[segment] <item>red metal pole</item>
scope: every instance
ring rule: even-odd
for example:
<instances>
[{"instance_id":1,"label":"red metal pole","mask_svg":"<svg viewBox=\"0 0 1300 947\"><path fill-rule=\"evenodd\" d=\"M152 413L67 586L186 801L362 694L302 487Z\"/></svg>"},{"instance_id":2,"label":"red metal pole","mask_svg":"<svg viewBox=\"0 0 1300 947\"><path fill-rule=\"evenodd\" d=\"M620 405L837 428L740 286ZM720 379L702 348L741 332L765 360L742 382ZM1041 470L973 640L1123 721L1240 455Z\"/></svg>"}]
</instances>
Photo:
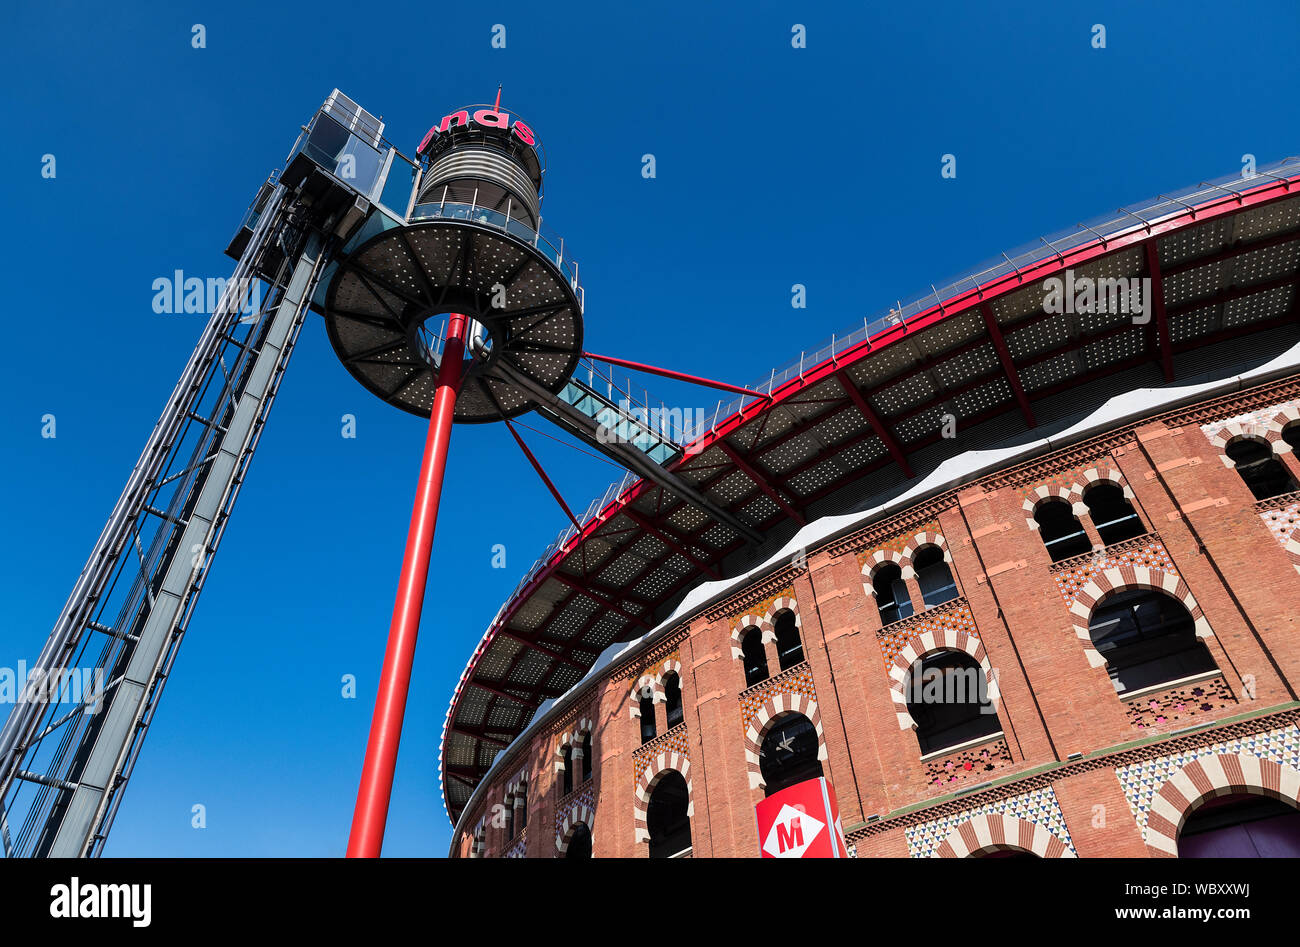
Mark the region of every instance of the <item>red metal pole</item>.
<instances>
[{"instance_id":1,"label":"red metal pole","mask_svg":"<svg viewBox=\"0 0 1300 947\"><path fill-rule=\"evenodd\" d=\"M406 547L362 773L347 852L347 857L378 857L381 852L424 595L457 393L461 383L466 316L450 314Z\"/></svg>"}]
</instances>

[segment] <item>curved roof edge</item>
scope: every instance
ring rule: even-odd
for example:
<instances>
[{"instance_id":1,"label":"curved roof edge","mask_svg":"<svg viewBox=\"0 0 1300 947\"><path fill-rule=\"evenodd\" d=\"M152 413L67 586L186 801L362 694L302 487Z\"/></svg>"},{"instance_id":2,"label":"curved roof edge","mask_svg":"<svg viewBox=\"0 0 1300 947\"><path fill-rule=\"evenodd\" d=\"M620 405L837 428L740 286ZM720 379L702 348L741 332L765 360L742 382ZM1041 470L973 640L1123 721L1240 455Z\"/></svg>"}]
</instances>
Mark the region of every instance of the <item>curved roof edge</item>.
<instances>
[{"instance_id":1,"label":"curved roof edge","mask_svg":"<svg viewBox=\"0 0 1300 947\"><path fill-rule=\"evenodd\" d=\"M669 616L641 637L609 646L577 683L561 696L538 707L531 721L509 746L500 751L492 765L471 794L454 826L452 843L503 764L513 751L576 701L577 695L615 661L649 648L659 638L746 585L752 584L788 561L793 552L826 543L959 484L1001 469L1010 460L1024 460L1067 447L1095 434L1213 397L1247 389L1300 371L1300 342L1284 353L1260 367L1225 379L1174 388L1137 389L1116 395L1081 420L1057 434L1032 442L1007 448L970 451L942 462L931 474L887 502L862 512L822 517L799 529L782 548L753 569L729 579L702 582L693 587Z\"/></svg>"}]
</instances>

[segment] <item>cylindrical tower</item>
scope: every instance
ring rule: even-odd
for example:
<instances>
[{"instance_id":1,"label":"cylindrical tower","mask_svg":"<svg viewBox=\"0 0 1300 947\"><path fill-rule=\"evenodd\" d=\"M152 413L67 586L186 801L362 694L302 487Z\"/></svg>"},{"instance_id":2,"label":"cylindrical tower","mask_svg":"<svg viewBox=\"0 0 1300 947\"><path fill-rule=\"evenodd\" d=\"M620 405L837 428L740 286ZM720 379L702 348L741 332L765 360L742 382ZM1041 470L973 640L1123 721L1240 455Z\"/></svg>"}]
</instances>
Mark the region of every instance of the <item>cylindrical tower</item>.
<instances>
[{"instance_id":1,"label":"cylindrical tower","mask_svg":"<svg viewBox=\"0 0 1300 947\"><path fill-rule=\"evenodd\" d=\"M577 267L561 239L544 233L540 211L544 156L535 132L525 123L497 106L471 106L448 114L428 132L417 151L423 162L415 202L404 224L375 214L346 248L325 299L325 319L331 344L349 371L372 392L400 408L425 417L430 413L449 313L461 313L473 320L455 421L484 422L517 416L536 407L536 401L518 381L519 374L551 393L560 391L574 372L582 350L582 296Z\"/></svg>"}]
</instances>

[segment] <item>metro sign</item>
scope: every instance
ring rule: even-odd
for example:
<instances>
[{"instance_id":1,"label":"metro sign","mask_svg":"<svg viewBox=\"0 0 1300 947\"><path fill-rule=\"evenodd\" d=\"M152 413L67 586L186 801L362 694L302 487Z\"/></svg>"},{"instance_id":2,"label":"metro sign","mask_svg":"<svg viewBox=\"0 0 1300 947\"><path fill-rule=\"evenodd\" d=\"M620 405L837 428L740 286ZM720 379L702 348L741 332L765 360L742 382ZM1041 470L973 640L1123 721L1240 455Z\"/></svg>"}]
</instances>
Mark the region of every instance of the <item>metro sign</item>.
<instances>
[{"instance_id":1,"label":"metro sign","mask_svg":"<svg viewBox=\"0 0 1300 947\"><path fill-rule=\"evenodd\" d=\"M833 790L828 781L823 777L795 784L765 799L756 806L762 857L781 858L848 857Z\"/></svg>"},{"instance_id":2,"label":"metro sign","mask_svg":"<svg viewBox=\"0 0 1300 947\"><path fill-rule=\"evenodd\" d=\"M416 151L417 155L422 154L437 134L446 133L452 126L464 126L472 123L485 127L504 129L512 128L513 134L525 144L533 147L536 143L535 134L528 125L516 119L511 126L511 116L507 113L490 108L476 110L472 115L465 109L444 116L438 124L430 128L420 143Z\"/></svg>"}]
</instances>

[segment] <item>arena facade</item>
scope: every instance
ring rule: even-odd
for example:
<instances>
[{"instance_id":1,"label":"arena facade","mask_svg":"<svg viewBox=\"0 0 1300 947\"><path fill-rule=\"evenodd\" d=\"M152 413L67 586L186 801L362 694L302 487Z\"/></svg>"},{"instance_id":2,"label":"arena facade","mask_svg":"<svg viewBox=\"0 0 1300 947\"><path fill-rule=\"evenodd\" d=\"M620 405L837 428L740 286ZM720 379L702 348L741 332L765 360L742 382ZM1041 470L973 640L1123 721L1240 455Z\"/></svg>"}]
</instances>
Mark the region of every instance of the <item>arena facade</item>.
<instances>
[{"instance_id":1,"label":"arena facade","mask_svg":"<svg viewBox=\"0 0 1300 947\"><path fill-rule=\"evenodd\" d=\"M767 393L716 421L676 463L677 470L762 533L758 546L638 480L550 548L499 613L467 667L447 715L440 767L456 857L758 857L763 846L755 810L768 796L820 776L833 788L848 855L859 857L1300 855L1300 643L1294 604L1300 582L1300 348L1300 163L1290 159L1258 179L1202 185L1070 232L947 287L770 383ZM1134 307L1084 300L1069 291L1083 280L1132 280Z\"/></svg>"}]
</instances>

